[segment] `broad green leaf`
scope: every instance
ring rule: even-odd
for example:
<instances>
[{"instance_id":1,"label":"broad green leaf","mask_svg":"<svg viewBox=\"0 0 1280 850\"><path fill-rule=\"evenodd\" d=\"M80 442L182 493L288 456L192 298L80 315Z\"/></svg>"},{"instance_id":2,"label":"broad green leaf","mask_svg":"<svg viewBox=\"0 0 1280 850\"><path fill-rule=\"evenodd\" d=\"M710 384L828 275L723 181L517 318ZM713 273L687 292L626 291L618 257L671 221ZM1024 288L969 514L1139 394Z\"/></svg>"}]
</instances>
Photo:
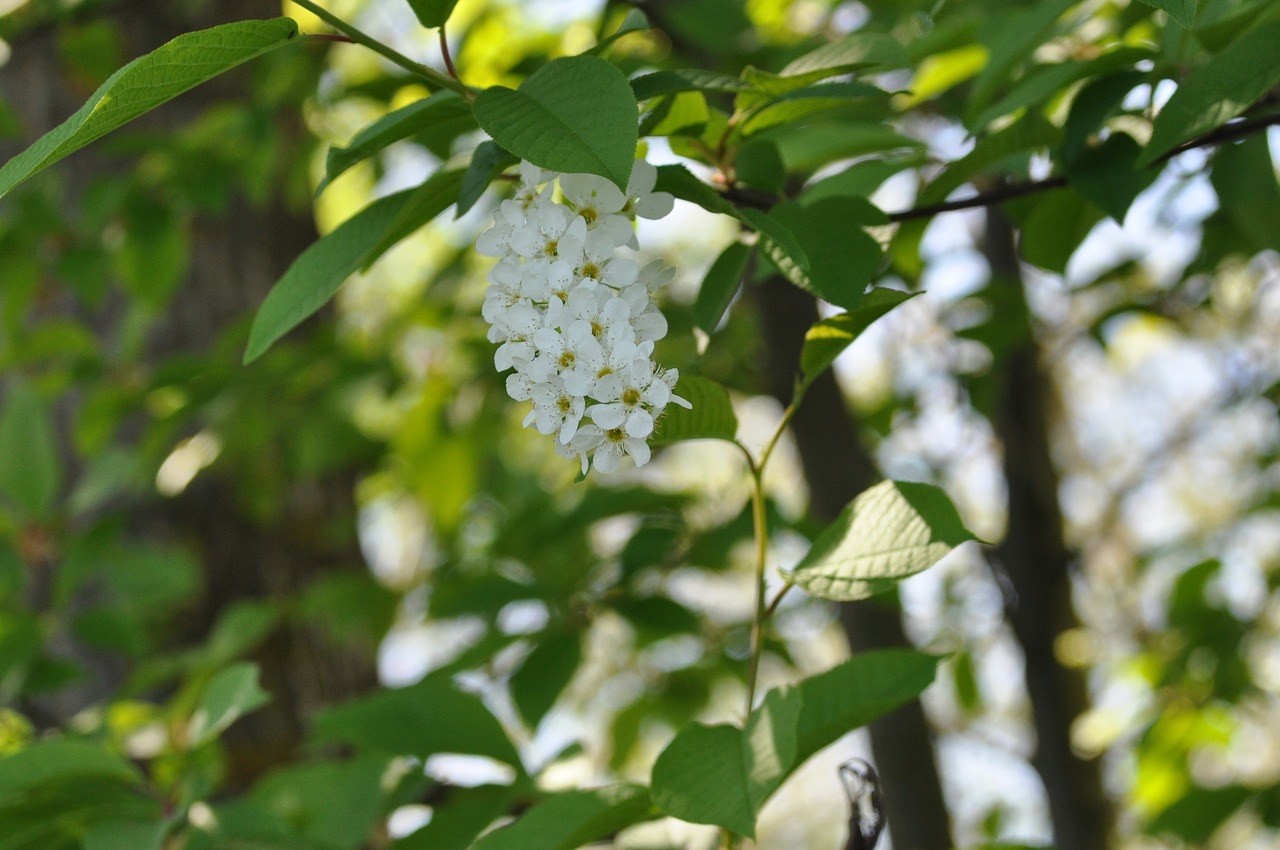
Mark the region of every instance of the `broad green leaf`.
<instances>
[{"instance_id":1,"label":"broad green leaf","mask_svg":"<svg viewBox=\"0 0 1280 850\"><path fill-rule=\"evenodd\" d=\"M148 821L111 819L97 822L89 827L83 838L82 850L161 850L170 824L163 821Z\"/></svg>"},{"instance_id":2,"label":"broad green leaf","mask_svg":"<svg viewBox=\"0 0 1280 850\"><path fill-rule=\"evenodd\" d=\"M0 410L0 460L0 495L23 513L35 518L44 518L54 506L61 484L63 472L49 411L34 388L16 377L11 379Z\"/></svg>"},{"instance_id":3,"label":"broad green leaf","mask_svg":"<svg viewBox=\"0 0 1280 850\"><path fill-rule=\"evenodd\" d=\"M503 149L544 168L567 173L592 173L607 178L625 191L638 143L636 99L624 75L615 65L598 57L583 55L557 58L535 71L515 90L496 85L479 93L472 106L478 123Z\"/></svg>"},{"instance_id":4,"label":"broad green leaf","mask_svg":"<svg viewBox=\"0 0 1280 850\"><path fill-rule=\"evenodd\" d=\"M856 82L837 82L805 86L762 103L740 126L738 133L745 138L778 125L797 122L805 118L827 112L844 120L874 120L888 117L890 93L868 84Z\"/></svg>"},{"instance_id":5,"label":"broad green leaf","mask_svg":"<svg viewBox=\"0 0 1280 850\"><path fill-rule=\"evenodd\" d=\"M770 236L763 241L763 252L794 285L839 307L855 309L861 301L864 290L881 263L883 252L878 243L863 230L860 225L878 223L864 219L874 208L862 199L833 197L802 206L793 202L785 202L774 207L772 217L794 234L809 262L809 268L805 269L779 262L776 241Z\"/></svg>"},{"instance_id":6,"label":"broad green leaf","mask_svg":"<svg viewBox=\"0 0 1280 850\"><path fill-rule=\"evenodd\" d=\"M703 69L677 69L657 71L634 78L630 83L636 99L640 101L663 95L689 91L712 92L732 92L747 88L747 84L735 77Z\"/></svg>"},{"instance_id":7,"label":"broad green leaf","mask_svg":"<svg viewBox=\"0 0 1280 850\"><path fill-rule=\"evenodd\" d=\"M1252 242L1255 250L1280 250L1280 193L1266 135L1259 134L1239 142L1221 147L1214 156L1211 182L1218 196L1222 211L1237 231Z\"/></svg>"},{"instance_id":8,"label":"broad green leaf","mask_svg":"<svg viewBox=\"0 0 1280 850\"><path fill-rule=\"evenodd\" d=\"M616 30L608 36L602 39L586 53L594 55L601 55L606 48L622 37L633 32L649 30L650 26L647 16L638 8L630 8Z\"/></svg>"},{"instance_id":9,"label":"broad green leaf","mask_svg":"<svg viewBox=\"0 0 1280 850\"><path fill-rule=\"evenodd\" d=\"M501 171L507 167L515 164L519 161L491 140L486 140L477 145L461 183L456 204L455 218L460 217L470 210Z\"/></svg>"},{"instance_id":10,"label":"broad green leaf","mask_svg":"<svg viewBox=\"0 0 1280 850\"><path fill-rule=\"evenodd\" d=\"M707 726L695 723L684 727L658 757L653 766L651 780L653 802L667 814L688 822L718 825L753 839L755 834L756 811L748 788L742 729L728 725Z\"/></svg>"},{"instance_id":11,"label":"broad green leaf","mask_svg":"<svg viewBox=\"0 0 1280 850\"><path fill-rule=\"evenodd\" d=\"M304 847L331 850L361 850L369 846L369 838L382 813L386 795L383 783L388 776L391 758L384 755L361 754L345 760L290 764L274 771L258 782L248 796L248 802L273 813L293 827L298 837L307 839L305 844L292 841L286 847ZM238 842L228 841L224 846L241 846Z\"/></svg>"},{"instance_id":12,"label":"broad green leaf","mask_svg":"<svg viewBox=\"0 0 1280 850\"><path fill-rule=\"evenodd\" d=\"M735 176L739 182L777 194L782 194L786 180L786 169L776 145L767 140L755 141L753 140L739 147L734 162Z\"/></svg>"},{"instance_id":13,"label":"broad green leaf","mask_svg":"<svg viewBox=\"0 0 1280 850\"><path fill-rule=\"evenodd\" d=\"M1188 76L1178 87L1155 118L1150 141L1138 162L1139 167L1149 165L1180 144L1219 127L1242 113L1280 82L1280 20L1256 29L1230 45Z\"/></svg>"},{"instance_id":14,"label":"broad green leaf","mask_svg":"<svg viewBox=\"0 0 1280 850\"><path fill-rule=\"evenodd\" d=\"M789 173L807 175L835 161L875 153L904 150L922 150L924 146L918 140L905 136L881 122L825 122L806 124L802 126L780 125L759 134L754 138L769 138L776 143Z\"/></svg>"},{"instance_id":15,"label":"broad green leaf","mask_svg":"<svg viewBox=\"0 0 1280 850\"><path fill-rule=\"evenodd\" d=\"M76 778L93 778L129 784L141 783L142 775L134 765L110 751L102 744L93 741L63 737L56 737L31 744L12 754L0 758L0 804L39 785Z\"/></svg>"},{"instance_id":16,"label":"broad green leaf","mask_svg":"<svg viewBox=\"0 0 1280 850\"><path fill-rule=\"evenodd\" d=\"M881 287L877 287L866 293L858 307L820 321L806 332L800 360L801 377L798 383L798 392L803 393L819 375L832 365L838 356L863 332L881 317L919 293L908 293Z\"/></svg>"},{"instance_id":17,"label":"broad green leaf","mask_svg":"<svg viewBox=\"0 0 1280 850\"><path fill-rule=\"evenodd\" d=\"M681 375L674 393L692 403L692 410L673 403L669 404L664 415L660 418L654 435L651 440L653 445L665 445L677 442L700 439L717 439L733 441L737 430L737 419L727 392L723 386L709 379L686 373Z\"/></svg>"},{"instance_id":18,"label":"broad green leaf","mask_svg":"<svg viewBox=\"0 0 1280 850\"><path fill-rule=\"evenodd\" d=\"M1079 155L1102 125L1122 103L1125 96L1147 78L1147 74L1140 71L1122 71L1101 76L1084 85L1073 99L1068 117L1063 127L1061 148L1064 159L1069 160Z\"/></svg>"},{"instance_id":19,"label":"broad green leaf","mask_svg":"<svg viewBox=\"0 0 1280 850\"><path fill-rule=\"evenodd\" d=\"M696 326L709 334L714 333L737 292L747 268L751 252L751 247L735 240L716 259L708 271L699 290L693 311Z\"/></svg>"},{"instance_id":20,"label":"broad green leaf","mask_svg":"<svg viewBox=\"0 0 1280 850\"><path fill-rule=\"evenodd\" d=\"M406 0L409 4L422 26L428 28L436 28L444 26L459 0Z\"/></svg>"},{"instance_id":21,"label":"broad green leaf","mask_svg":"<svg viewBox=\"0 0 1280 850\"><path fill-rule=\"evenodd\" d=\"M396 755L412 755L423 759L435 753L456 753L486 756L522 769L519 756L500 724L477 696L461 691L445 676L433 675L412 686L386 690L317 712L313 721L314 738L319 742L344 742L365 750Z\"/></svg>"},{"instance_id":22,"label":"broad green leaf","mask_svg":"<svg viewBox=\"0 0 1280 850\"><path fill-rule=\"evenodd\" d=\"M1065 273L1067 263L1093 228L1105 215L1103 210L1074 190L1068 189L1041 194L1030 207L1031 212L1022 225L1019 246L1020 255L1023 260L1059 274Z\"/></svg>"},{"instance_id":23,"label":"broad green leaf","mask_svg":"<svg viewBox=\"0 0 1280 850\"><path fill-rule=\"evenodd\" d=\"M918 573L940 560L958 544L977 538L967 530L945 492L932 485L884 480L856 497L833 523L816 538L806 556L788 574L789 579L810 594L821 598L844 601L866 598L888 588L894 581Z\"/></svg>"},{"instance_id":24,"label":"broad green leaf","mask_svg":"<svg viewBox=\"0 0 1280 850\"><path fill-rule=\"evenodd\" d=\"M779 74L784 77L799 77L812 81L876 65L877 69L889 69L907 66L909 62L901 45L892 35L870 32L856 32L840 40L824 45L794 60L784 67Z\"/></svg>"},{"instance_id":25,"label":"broad green leaf","mask_svg":"<svg viewBox=\"0 0 1280 850\"><path fill-rule=\"evenodd\" d=\"M464 99L453 92L444 90L389 113L362 129L346 146L331 148L327 154L325 175L316 191L317 196L337 177L359 161L369 157L393 143L409 137L439 122L458 120L459 116L470 116L470 108Z\"/></svg>"},{"instance_id":26,"label":"broad green leaf","mask_svg":"<svg viewBox=\"0 0 1280 850\"><path fill-rule=\"evenodd\" d=\"M1194 26L1198 10L1198 0L1140 0L1147 5L1165 11L1171 19L1184 29L1190 29Z\"/></svg>"},{"instance_id":27,"label":"broad green leaf","mask_svg":"<svg viewBox=\"0 0 1280 850\"><path fill-rule=\"evenodd\" d=\"M674 135L699 136L705 129L710 117L705 97L701 92L680 92L657 100L650 111L643 118L639 132L641 136L670 136Z\"/></svg>"},{"instance_id":28,"label":"broad green leaf","mask_svg":"<svg viewBox=\"0 0 1280 850\"><path fill-rule=\"evenodd\" d=\"M884 650L863 653L824 673L792 686L771 690L749 716L745 730L732 726L691 724L680 731L655 762L652 773L652 799L667 814L690 822L715 824L751 837L760 811L783 782L810 757L851 731L872 721L914 698L932 682L939 658L905 650Z\"/></svg>"},{"instance_id":29,"label":"broad green leaf","mask_svg":"<svg viewBox=\"0 0 1280 850\"><path fill-rule=\"evenodd\" d=\"M294 38L298 31L293 19L282 17L268 20L241 21L182 35L126 65L106 80L77 112L0 168L0 197L42 169L178 95L247 61L277 48Z\"/></svg>"},{"instance_id":30,"label":"broad green leaf","mask_svg":"<svg viewBox=\"0 0 1280 850\"><path fill-rule=\"evenodd\" d=\"M660 813L655 809L647 789L641 786L621 784L598 789L567 791L547 797L524 813L511 825L490 832L474 845L475 850L572 850L609 837L628 826L660 817Z\"/></svg>"},{"instance_id":31,"label":"broad green leaf","mask_svg":"<svg viewBox=\"0 0 1280 850\"><path fill-rule=\"evenodd\" d=\"M374 248L415 191L410 189L377 200L307 248L290 266L268 294L255 316L244 358L246 364L256 359L276 341L326 304L345 280L360 268L365 256Z\"/></svg>"},{"instance_id":32,"label":"broad green leaf","mask_svg":"<svg viewBox=\"0 0 1280 850\"><path fill-rule=\"evenodd\" d=\"M993 169L1012 157L1025 155L1037 150L1055 145L1060 137L1060 131L1037 111L1032 111L1010 126L984 137L977 142L972 150L962 158L951 163L922 190L918 199L919 205L929 205L944 201L950 193L980 173Z\"/></svg>"},{"instance_id":33,"label":"broad green leaf","mask_svg":"<svg viewBox=\"0 0 1280 850\"><path fill-rule=\"evenodd\" d=\"M239 718L267 704L271 696L258 685L259 670L257 664L250 662L237 662L220 671L210 679L190 720L187 732L187 745L193 749L214 739Z\"/></svg>"},{"instance_id":34,"label":"broad green leaf","mask_svg":"<svg viewBox=\"0 0 1280 850\"><path fill-rule=\"evenodd\" d=\"M1118 223L1122 224L1128 209L1137 195L1151 184L1157 176L1152 169L1135 169L1135 163L1142 149L1129 135L1117 132L1107 138L1098 146L1084 148L1077 157L1067 162L1067 179L1077 192L1103 209Z\"/></svg>"},{"instance_id":35,"label":"broad green leaf","mask_svg":"<svg viewBox=\"0 0 1280 850\"><path fill-rule=\"evenodd\" d=\"M539 640L518 671L512 675L510 683L512 699L525 722L535 729L576 673L583 656L581 635L577 632L563 631L548 634Z\"/></svg>"},{"instance_id":36,"label":"broad green leaf","mask_svg":"<svg viewBox=\"0 0 1280 850\"><path fill-rule=\"evenodd\" d=\"M388 224L383 232L361 260L359 265L360 271L367 271L373 263L394 246L442 213L458 199L465 173L463 169L440 169L409 193L405 201Z\"/></svg>"},{"instance_id":37,"label":"broad green leaf","mask_svg":"<svg viewBox=\"0 0 1280 850\"><path fill-rule=\"evenodd\" d=\"M1250 789L1239 785L1228 785L1214 788L1193 788L1153 818L1144 831L1155 836L1173 835L1190 845L1204 845L1223 822L1243 806L1254 795Z\"/></svg>"},{"instance_id":38,"label":"broad green leaf","mask_svg":"<svg viewBox=\"0 0 1280 850\"><path fill-rule=\"evenodd\" d=\"M978 74L987 64L989 53L985 46L978 44L969 44L929 56L920 63L911 87L911 93L904 103L905 108L913 108L953 88Z\"/></svg>"}]
</instances>

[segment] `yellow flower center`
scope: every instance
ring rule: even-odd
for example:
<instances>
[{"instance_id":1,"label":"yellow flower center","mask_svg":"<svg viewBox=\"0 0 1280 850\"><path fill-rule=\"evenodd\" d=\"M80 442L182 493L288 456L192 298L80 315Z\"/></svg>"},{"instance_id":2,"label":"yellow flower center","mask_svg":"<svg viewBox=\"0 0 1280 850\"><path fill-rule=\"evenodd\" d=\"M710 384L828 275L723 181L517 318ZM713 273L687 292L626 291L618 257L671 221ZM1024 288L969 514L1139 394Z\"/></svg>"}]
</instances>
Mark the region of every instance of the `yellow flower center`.
<instances>
[{"instance_id":1,"label":"yellow flower center","mask_svg":"<svg viewBox=\"0 0 1280 850\"><path fill-rule=\"evenodd\" d=\"M615 428L607 431L605 435L610 442L617 443L621 442L627 438L622 428Z\"/></svg>"},{"instance_id":2,"label":"yellow flower center","mask_svg":"<svg viewBox=\"0 0 1280 850\"><path fill-rule=\"evenodd\" d=\"M622 402L628 406L633 407L639 403L641 399L641 392L634 388L628 388L622 393L621 398Z\"/></svg>"},{"instance_id":3,"label":"yellow flower center","mask_svg":"<svg viewBox=\"0 0 1280 850\"><path fill-rule=\"evenodd\" d=\"M581 207L578 211L579 215L585 220L588 225L593 224L599 216L598 212L593 207Z\"/></svg>"},{"instance_id":4,"label":"yellow flower center","mask_svg":"<svg viewBox=\"0 0 1280 850\"><path fill-rule=\"evenodd\" d=\"M559 365L563 368L570 368L574 363L576 359L574 353L570 351L565 351L560 357L558 361Z\"/></svg>"}]
</instances>

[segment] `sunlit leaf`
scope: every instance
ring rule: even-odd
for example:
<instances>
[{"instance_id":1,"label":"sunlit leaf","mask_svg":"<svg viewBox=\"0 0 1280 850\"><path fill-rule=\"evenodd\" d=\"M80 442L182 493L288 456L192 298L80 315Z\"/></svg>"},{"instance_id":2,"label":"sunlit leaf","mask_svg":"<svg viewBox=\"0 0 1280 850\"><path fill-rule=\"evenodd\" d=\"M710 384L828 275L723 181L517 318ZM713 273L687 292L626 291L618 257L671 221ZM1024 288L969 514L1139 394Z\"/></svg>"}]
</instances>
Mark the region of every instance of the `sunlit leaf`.
<instances>
[{"instance_id":1,"label":"sunlit leaf","mask_svg":"<svg viewBox=\"0 0 1280 850\"><path fill-rule=\"evenodd\" d=\"M798 386L802 393L816 378L832 365L838 356L874 322L901 304L918 294L883 288L872 288L856 308L819 321L806 332L800 363L801 377Z\"/></svg>"},{"instance_id":2,"label":"sunlit leaf","mask_svg":"<svg viewBox=\"0 0 1280 850\"><path fill-rule=\"evenodd\" d=\"M685 372L681 376L674 392L691 403L693 408L687 409L675 403L668 404L666 413L660 418L654 435L650 440L655 445L664 445L682 441L701 439L718 439L731 441L736 437L737 419L727 392L724 387L714 381Z\"/></svg>"},{"instance_id":3,"label":"sunlit leaf","mask_svg":"<svg viewBox=\"0 0 1280 850\"><path fill-rule=\"evenodd\" d=\"M569 173L592 173L607 178L624 190L628 181L638 139L636 99L624 75L615 65L598 57L583 55L557 58L532 73L516 90L498 86L481 91L472 107L480 126L504 149L543 168Z\"/></svg>"},{"instance_id":4,"label":"sunlit leaf","mask_svg":"<svg viewBox=\"0 0 1280 850\"><path fill-rule=\"evenodd\" d=\"M428 28L435 28L443 26L447 21L458 1L459 0L406 0L409 4L422 26Z\"/></svg>"},{"instance_id":5,"label":"sunlit leaf","mask_svg":"<svg viewBox=\"0 0 1280 850\"><path fill-rule=\"evenodd\" d=\"M857 496L833 523L816 538L806 556L787 574L790 580L810 594L827 599L846 601L865 598L887 589L894 582L932 566L962 542L978 539L967 530L946 494L933 485L885 480Z\"/></svg>"},{"instance_id":6,"label":"sunlit leaf","mask_svg":"<svg viewBox=\"0 0 1280 850\"><path fill-rule=\"evenodd\" d=\"M239 718L267 704L271 696L258 685L259 670L257 664L249 662L240 662L231 665L214 675L205 688L188 726L187 741L189 747L194 748L214 739Z\"/></svg>"},{"instance_id":7,"label":"sunlit leaf","mask_svg":"<svg viewBox=\"0 0 1280 850\"><path fill-rule=\"evenodd\" d=\"M749 86L736 77L704 69L677 69L657 71L634 78L630 83L637 100L642 101L658 96L688 91L715 92L727 92L738 91Z\"/></svg>"},{"instance_id":8,"label":"sunlit leaf","mask_svg":"<svg viewBox=\"0 0 1280 850\"><path fill-rule=\"evenodd\" d=\"M182 35L126 65L106 80L77 112L0 168L0 196L42 169L178 95L249 60L282 46L297 35L297 25L291 18L282 17L268 20L240 21Z\"/></svg>"},{"instance_id":9,"label":"sunlit leaf","mask_svg":"<svg viewBox=\"0 0 1280 850\"><path fill-rule=\"evenodd\" d=\"M647 17L639 8L629 8L617 29L601 40L586 53L599 56L609 46L622 37L630 33L648 30L650 25Z\"/></svg>"}]
</instances>

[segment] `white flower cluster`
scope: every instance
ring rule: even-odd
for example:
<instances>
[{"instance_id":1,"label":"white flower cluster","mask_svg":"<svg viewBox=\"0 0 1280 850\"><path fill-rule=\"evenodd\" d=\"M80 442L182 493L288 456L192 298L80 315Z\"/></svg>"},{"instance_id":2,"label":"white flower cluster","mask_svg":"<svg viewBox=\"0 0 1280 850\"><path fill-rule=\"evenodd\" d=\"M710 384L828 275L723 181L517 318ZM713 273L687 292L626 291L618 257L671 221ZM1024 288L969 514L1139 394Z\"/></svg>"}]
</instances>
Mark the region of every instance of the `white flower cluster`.
<instances>
[{"instance_id":1,"label":"white flower cluster","mask_svg":"<svg viewBox=\"0 0 1280 850\"><path fill-rule=\"evenodd\" d=\"M669 193L653 192L657 171L648 162L636 161L626 193L598 175L556 174L522 161L519 188L497 211L494 226L480 235L475 246L480 254L500 258L491 271L482 314L490 324L489 341L501 344L494 356L499 373L514 368L506 383L511 398L534 405L523 423L554 437L557 451L566 458L580 458L584 475L592 461L600 472L616 472L626 454L640 467L651 458L647 440L668 403L690 404L672 393L679 373L657 367L651 360L654 342L667 334L667 324L652 295L675 275L658 259L641 268L635 260L617 254L620 248L638 249L633 217L658 219L672 211L673 199ZM562 201L554 196L557 178Z\"/></svg>"}]
</instances>

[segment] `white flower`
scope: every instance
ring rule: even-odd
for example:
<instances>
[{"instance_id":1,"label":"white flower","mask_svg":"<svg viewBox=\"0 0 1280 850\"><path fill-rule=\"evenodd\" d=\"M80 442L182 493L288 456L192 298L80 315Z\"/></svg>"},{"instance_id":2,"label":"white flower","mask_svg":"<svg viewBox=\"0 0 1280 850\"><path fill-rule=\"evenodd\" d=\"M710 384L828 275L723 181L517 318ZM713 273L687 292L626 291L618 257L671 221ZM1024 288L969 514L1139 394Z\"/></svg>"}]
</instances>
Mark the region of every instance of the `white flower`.
<instances>
[{"instance_id":1,"label":"white flower","mask_svg":"<svg viewBox=\"0 0 1280 850\"><path fill-rule=\"evenodd\" d=\"M648 219L661 219L672 211L674 204L674 197L668 192L652 192L656 183L657 169L645 160L637 160L634 165L626 190L627 200L623 206L624 213L631 214Z\"/></svg>"},{"instance_id":2,"label":"white flower","mask_svg":"<svg viewBox=\"0 0 1280 850\"><path fill-rule=\"evenodd\" d=\"M500 260L492 267L481 313L490 324L488 339L498 345L493 357L497 371L516 370L506 378L506 390L513 399L532 403L524 423L553 438L557 453L580 461L584 475L593 463L602 474L617 471L628 456L640 467L651 459L647 440L668 403L690 404L672 393L679 373L654 366L654 342L667 334L668 325L652 295L673 278L674 271L658 259L641 268L632 256L618 256L619 248L639 248L631 221L636 216L658 218L670 211L673 201L668 193L653 192L657 171L646 163L637 161L626 193L595 175L559 175L523 161L519 168L520 182L512 198L500 204L493 226L477 237L477 251ZM557 180L565 203L554 200Z\"/></svg>"},{"instance_id":3,"label":"white flower","mask_svg":"<svg viewBox=\"0 0 1280 850\"><path fill-rule=\"evenodd\" d=\"M602 377L596 383L594 397L602 401L586 410L593 422L605 429L620 429L630 438L644 439L651 435L655 426L654 412L664 410L671 396L671 389L660 376L654 374L652 363L646 359L633 360L628 369Z\"/></svg>"}]
</instances>

